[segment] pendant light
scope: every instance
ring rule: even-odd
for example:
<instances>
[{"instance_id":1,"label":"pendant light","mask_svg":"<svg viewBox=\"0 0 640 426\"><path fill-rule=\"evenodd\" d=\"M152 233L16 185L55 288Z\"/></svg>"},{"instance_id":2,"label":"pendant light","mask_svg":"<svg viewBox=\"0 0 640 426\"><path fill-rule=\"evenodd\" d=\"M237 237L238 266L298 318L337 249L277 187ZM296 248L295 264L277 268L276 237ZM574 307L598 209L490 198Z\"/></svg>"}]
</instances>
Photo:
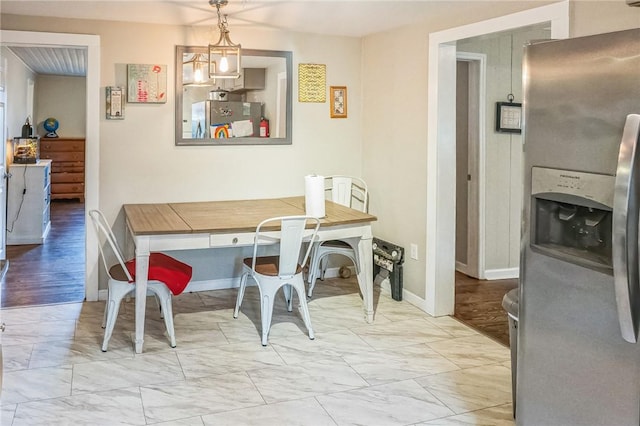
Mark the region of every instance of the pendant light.
<instances>
[{"instance_id":1,"label":"pendant light","mask_svg":"<svg viewBox=\"0 0 640 426\"><path fill-rule=\"evenodd\" d=\"M209 0L209 4L216 7L220 37L216 44L209 44L208 48L209 54L209 78L214 79L234 79L240 77L241 65L241 44L234 44L230 39L226 14L221 18L220 8L228 4L228 0Z\"/></svg>"},{"instance_id":2,"label":"pendant light","mask_svg":"<svg viewBox=\"0 0 640 426\"><path fill-rule=\"evenodd\" d=\"M183 62L183 81L185 85L207 85L209 79L207 67L208 67L208 61L205 54L199 53L195 53L191 58Z\"/></svg>"}]
</instances>

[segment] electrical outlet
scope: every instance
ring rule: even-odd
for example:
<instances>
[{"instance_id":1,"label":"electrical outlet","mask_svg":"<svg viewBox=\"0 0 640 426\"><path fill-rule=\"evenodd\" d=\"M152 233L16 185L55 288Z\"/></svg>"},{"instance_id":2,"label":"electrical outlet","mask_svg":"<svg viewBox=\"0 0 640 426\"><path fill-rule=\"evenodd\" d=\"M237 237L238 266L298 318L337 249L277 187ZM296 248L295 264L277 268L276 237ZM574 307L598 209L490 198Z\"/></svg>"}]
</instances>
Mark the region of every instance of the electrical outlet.
<instances>
[{"instance_id":1,"label":"electrical outlet","mask_svg":"<svg viewBox=\"0 0 640 426\"><path fill-rule=\"evenodd\" d=\"M411 259L418 260L418 248L417 244L412 243L410 246L410 255Z\"/></svg>"}]
</instances>

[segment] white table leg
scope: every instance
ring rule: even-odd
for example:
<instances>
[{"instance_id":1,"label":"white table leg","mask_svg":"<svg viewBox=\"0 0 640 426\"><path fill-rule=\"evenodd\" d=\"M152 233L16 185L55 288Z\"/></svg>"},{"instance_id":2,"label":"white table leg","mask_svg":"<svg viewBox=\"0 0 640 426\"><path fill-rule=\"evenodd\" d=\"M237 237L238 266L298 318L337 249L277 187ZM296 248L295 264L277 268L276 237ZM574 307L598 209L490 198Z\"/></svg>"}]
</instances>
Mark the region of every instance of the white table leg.
<instances>
[{"instance_id":1,"label":"white table leg","mask_svg":"<svg viewBox=\"0 0 640 426\"><path fill-rule=\"evenodd\" d=\"M147 285L147 281L149 265L149 237L136 237L136 289L135 312L135 353L142 353L143 349L146 303Z\"/></svg>"},{"instance_id":2,"label":"white table leg","mask_svg":"<svg viewBox=\"0 0 640 426\"><path fill-rule=\"evenodd\" d=\"M360 265L360 270L357 276L360 289L363 296L363 300L365 319L368 323L372 323L374 318L373 297L373 264L372 241L372 236L365 237L360 238L358 245L358 253Z\"/></svg>"}]
</instances>

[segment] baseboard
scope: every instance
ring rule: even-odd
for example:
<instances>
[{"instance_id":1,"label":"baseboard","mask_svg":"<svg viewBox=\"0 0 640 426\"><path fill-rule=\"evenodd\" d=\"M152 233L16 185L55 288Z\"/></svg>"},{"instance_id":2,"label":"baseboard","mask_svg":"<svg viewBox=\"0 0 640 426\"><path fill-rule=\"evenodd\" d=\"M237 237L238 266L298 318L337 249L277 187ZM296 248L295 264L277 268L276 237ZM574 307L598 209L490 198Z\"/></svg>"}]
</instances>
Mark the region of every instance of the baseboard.
<instances>
[{"instance_id":1,"label":"baseboard","mask_svg":"<svg viewBox=\"0 0 640 426\"><path fill-rule=\"evenodd\" d=\"M484 279L488 280L511 279L519 278L519 268L506 268L504 269L500 269L486 270L484 275Z\"/></svg>"}]
</instances>

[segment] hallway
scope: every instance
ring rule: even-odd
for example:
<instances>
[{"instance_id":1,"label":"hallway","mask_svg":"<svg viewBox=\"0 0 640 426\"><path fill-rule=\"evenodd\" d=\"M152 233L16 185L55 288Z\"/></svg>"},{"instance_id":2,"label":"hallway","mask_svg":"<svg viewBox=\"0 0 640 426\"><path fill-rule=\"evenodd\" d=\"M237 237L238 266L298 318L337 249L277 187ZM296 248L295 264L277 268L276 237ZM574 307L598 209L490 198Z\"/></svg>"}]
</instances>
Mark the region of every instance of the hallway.
<instances>
[{"instance_id":1,"label":"hallway","mask_svg":"<svg viewBox=\"0 0 640 426\"><path fill-rule=\"evenodd\" d=\"M508 346L509 342L508 320L506 311L502 307L502 300L505 294L512 289L518 287L518 279L494 280L490 281L484 280L477 280L456 271L456 283L455 312L454 317L480 332Z\"/></svg>"},{"instance_id":2,"label":"hallway","mask_svg":"<svg viewBox=\"0 0 640 426\"><path fill-rule=\"evenodd\" d=\"M0 308L30 306L84 301L85 291L85 259L84 204L76 201L57 200L51 202L51 229L43 245L7 245L7 256L9 267L5 276L1 283L2 297Z\"/></svg>"}]
</instances>

